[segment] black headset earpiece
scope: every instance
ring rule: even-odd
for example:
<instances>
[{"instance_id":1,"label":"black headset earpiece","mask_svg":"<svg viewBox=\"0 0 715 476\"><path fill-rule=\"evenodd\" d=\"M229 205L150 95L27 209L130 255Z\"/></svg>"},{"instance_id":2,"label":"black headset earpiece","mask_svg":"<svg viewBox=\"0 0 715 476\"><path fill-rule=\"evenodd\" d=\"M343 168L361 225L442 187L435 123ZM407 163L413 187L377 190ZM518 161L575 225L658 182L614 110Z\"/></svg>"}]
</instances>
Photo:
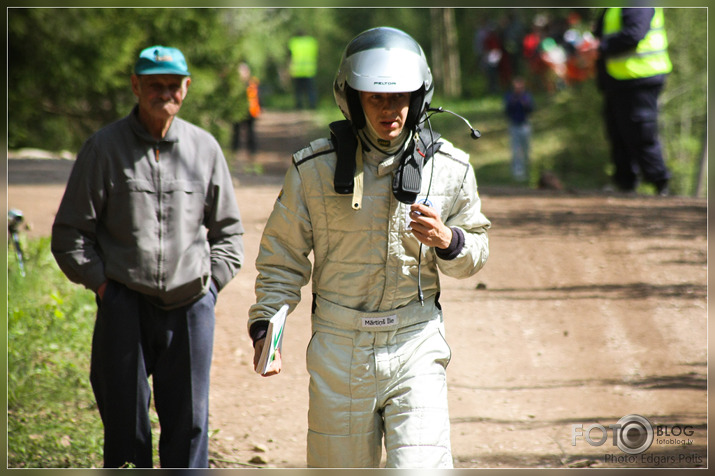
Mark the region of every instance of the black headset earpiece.
<instances>
[{"instance_id":1,"label":"black headset earpiece","mask_svg":"<svg viewBox=\"0 0 715 476\"><path fill-rule=\"evenodd\" d=\"M415 130L421 116L426 112L426 107L423 111L423 104L425 96L425 88L423 84L418 90L412 92L410 98L410 103L405 125L408 130L413 131Z\"/></svg>"},{"instance_id":2,"label":"black headset earpiece","mask_svg":"<svg viewBox=\"0 0 715 476\"><path fill-rule=\"evenodd\" d=\"M346 94L346 99L351 119L352 124L356 130L362 129L366 125L364 112L361 103L359 92L351 87L346 82L345 86Z\"/></svg>"}]
</instances>

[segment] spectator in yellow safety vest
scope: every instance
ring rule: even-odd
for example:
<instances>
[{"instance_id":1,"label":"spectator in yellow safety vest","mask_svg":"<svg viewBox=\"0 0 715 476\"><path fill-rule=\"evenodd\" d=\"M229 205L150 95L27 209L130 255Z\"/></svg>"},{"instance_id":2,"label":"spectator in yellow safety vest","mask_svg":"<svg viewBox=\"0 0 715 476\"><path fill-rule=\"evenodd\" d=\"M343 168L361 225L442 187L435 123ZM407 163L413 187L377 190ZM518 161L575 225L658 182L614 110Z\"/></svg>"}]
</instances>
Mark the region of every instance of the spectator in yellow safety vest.
<instances>
[{"instance_id":1,"label":"spectator in yellow safety vest","mask_svg":"<svg viewBox=\"0 0 715 476\"><path fill-rule=\"evenodd\" d=\"M294 89L295 99L295 105L298 110L307 107L311 109L315 109L317 102L317 90L315 82L315 77L317 72L318 52L318 41L313 37L308 35L301 31L289 40L290 65L289 68Z\"/></svg>"},{"instance_id":2,"label":"spectator in yellow safety vest","mask_svg":"<svg viewBox=\"0 0 715 476\"><path fill-rule=\"evenodd\" d=\"M607 134L611 145L611 155L615 170L612 178L616 187L622 192L635 192L640 178L654 185L658 195L664 196L669 193L668 185L670 173L664 161L662 149L658 134L658 97L664 86L666 75L672 71L672 65L667 51L668 42L664 25L664 13L662 8L607 8L599 18L593 33L599 40L599 58L597 63L598 85L604 96L604 115Z\"/></svg>"}]
</instances>

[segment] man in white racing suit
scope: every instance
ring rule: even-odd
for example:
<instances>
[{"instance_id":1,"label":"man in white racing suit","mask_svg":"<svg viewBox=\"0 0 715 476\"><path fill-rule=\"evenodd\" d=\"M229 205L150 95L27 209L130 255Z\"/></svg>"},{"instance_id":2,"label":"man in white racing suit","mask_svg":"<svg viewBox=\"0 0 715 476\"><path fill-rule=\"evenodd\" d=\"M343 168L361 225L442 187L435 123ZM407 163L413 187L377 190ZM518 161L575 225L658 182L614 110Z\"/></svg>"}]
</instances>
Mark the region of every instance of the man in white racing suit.
<instances>
[{"instance_id":1,"label":"man in white racing suit","mask_svg":"<svg viewBox=\"0 0 715 476\"><path fill-rule=\"evenodd\" d=\"M257 260L256 303L249 311L248 329L254 343L256 363L264 344L268 319L286 302L292 310L300 300L300 289L313 277L312 337L307 352L307 367L310 374L307 463L309 467L377 467L380 463L384 436L387 467L452 468L445 370L451 355L444 337L444 325L439 300L439 271L456 279L472 276L484 266L488 256L487 219L481 212L475 175L467 155L426 126L434 86L423 50L413 38L399 30L382 26L361 33L347 45L334 84L335 99L346 119L332 124L330 137L317 140L293 155L293 162L264 231ZM280 358L268 375L280 373Z\"/></svg>"}]
</instances>

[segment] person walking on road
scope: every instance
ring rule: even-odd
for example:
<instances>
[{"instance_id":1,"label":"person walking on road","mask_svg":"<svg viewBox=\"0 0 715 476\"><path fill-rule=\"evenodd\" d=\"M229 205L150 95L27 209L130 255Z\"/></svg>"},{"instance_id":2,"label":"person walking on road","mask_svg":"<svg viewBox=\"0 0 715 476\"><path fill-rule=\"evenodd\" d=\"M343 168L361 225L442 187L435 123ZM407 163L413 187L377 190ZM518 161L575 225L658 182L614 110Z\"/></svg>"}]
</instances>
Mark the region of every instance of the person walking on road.
<instances>
[{"instance_id":1,"label":"person walking on road","mask_svg":"<svg viewBox=\"0 0 715 476\"><path fill-rule=\"evenodd\" d=\"M303 108L315 109L317 105L317 89L315 78L317 73L319 46L317 39L301 31L290 39L288 44L290 57L289 69L293 84L295 99L295 106L298 110Z\"/></svg>"},{"instance_id":2,"label":"person walking on road","mask_svg":"<svg viewBox=\"0 0 715 476\"><path fill-rule=\"evenodd\" d=\"M667 74L673 70L667 49L668 45L663 8L607 8L598 19L593 33L599 40L597 67L597 83L604 96L604 116L606 129L611 148L611 156L615 171L612 178L619 190L626 192L635 192L640 177L654 185L659 196L668 195L671 175L666 165L658 132L658 98L664 86Z\"/></svg>"},{"instance_id":3,"label":"person walking on road","mask_svg":"<svg viewBox=\"0 0 715 476\"><path fill-rule=\"evenodd\" d=\"M511 167L512 176L516 181L523 182L528 180L529 174L531 130L531 125L529 118L534 108L533 96L526 90L526 84L523 78L515 77L512 82L512 90L506 94L504 102L505 112L507 118L512 152Z\"/></svg>"},{"instance_id":4,"label":"person walking on road","mask_svg":"<svg viewBox=\"0 0 715 476\"><path fill-rule=\"evenodd\" d=\"M58 265L70 280L95 291L98 308L92 344L90 379L104 427L104 467L153 467L152 432L149 413L151 393L148 377L152 377L156 410L161 428L159 451L161 468L208 468L209 382L217 295L239 270L243 260L242 224L229 171L219 143L207 132L177 117L192 80L181 50L158 45L141 50L130 83L138 102L129 115L101 129L86 141L78 155L53 225L51 248Z\"/></svg>"},{"instance_id":5,"label":"person walking on road","mask_svg":"<svg viewBox=\"0 0 715 476\"><path fill-rule=\"evenodd\" d=\"M382 26L359 34L346 47L334 83L334 97L346 120L330 124L330 135L295 153L283 186L263 232L256 267L256 303L249 309L248 330L254 343L254 367L265 344L268 319L285 303L292 311L300 300L301 290L312 274L312 337L307 350L307 367L310 375L307 446L308 467L378 467L384 438L388 468L448 468L453 467L447 399L446 368L451 357L440 302L440 273L462 279L477 273L487 263L489 221L482 213L475 175L467 154L433 131L426 117L435 87L422 47L404 31ZM273 376L282 371L281 357L266 375Z\"/></svg>"},{"instance_id":6,"label":"person walking on road","mask_svg":"<svg viewBox=\"0 0 715 476\"><path fill-rule=\"evenodd\" d=\"M250 67L247 63L241 62L237 68L239 84L235 87L239 90L238 98L234 107L238 110L234 112L237 118L233 125L232 150L237 156L242 144L242 135L245 142L245 147L248 153L248 160L244 167L244 172L259 174L263 172L261 164L256 162L256 155L258 148L255 126L256 121L261 113L259 90L260 82L256 76L252 75Z\"/></svg>"}]
</instances>

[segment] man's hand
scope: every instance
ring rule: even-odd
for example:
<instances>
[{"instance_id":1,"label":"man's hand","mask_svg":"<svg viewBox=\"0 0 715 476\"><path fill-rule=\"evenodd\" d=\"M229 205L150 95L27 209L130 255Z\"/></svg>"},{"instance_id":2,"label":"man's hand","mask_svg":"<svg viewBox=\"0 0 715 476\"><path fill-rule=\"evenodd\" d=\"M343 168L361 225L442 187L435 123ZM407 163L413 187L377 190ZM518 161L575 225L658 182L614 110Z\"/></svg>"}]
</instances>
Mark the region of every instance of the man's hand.
<instances>
[{"instance_id":1,"label":"man's hand","mask_svg":"<svg viewBox=\"0 0 715 476\"><path fill-rule=\"evenodd\" d=\"M276 349L276 354L274 362L271 365L266 373L261 375L265 377L276 375L280 373L282 368L282 362L280 352L280 350ZM254 348L254 358L253 360L254 370L256 370L258 362L260 358L266 339L264 338L255 343Z\"/></svg>"},{"instance_id":2,"label":"man's hand","mask_svg":"<svg viewBox=\"0 0 715 476\"><path fill-rule=\"evenodd\" d=\"M415 203L410 206L411 211L409 215L412 221L410 226L415 237L422 243L428 246L445 249L449 247L452 237L452 230L442 223L440 216L435 209L424 204L420 203Z\"/></svg>"}]
</instances>

